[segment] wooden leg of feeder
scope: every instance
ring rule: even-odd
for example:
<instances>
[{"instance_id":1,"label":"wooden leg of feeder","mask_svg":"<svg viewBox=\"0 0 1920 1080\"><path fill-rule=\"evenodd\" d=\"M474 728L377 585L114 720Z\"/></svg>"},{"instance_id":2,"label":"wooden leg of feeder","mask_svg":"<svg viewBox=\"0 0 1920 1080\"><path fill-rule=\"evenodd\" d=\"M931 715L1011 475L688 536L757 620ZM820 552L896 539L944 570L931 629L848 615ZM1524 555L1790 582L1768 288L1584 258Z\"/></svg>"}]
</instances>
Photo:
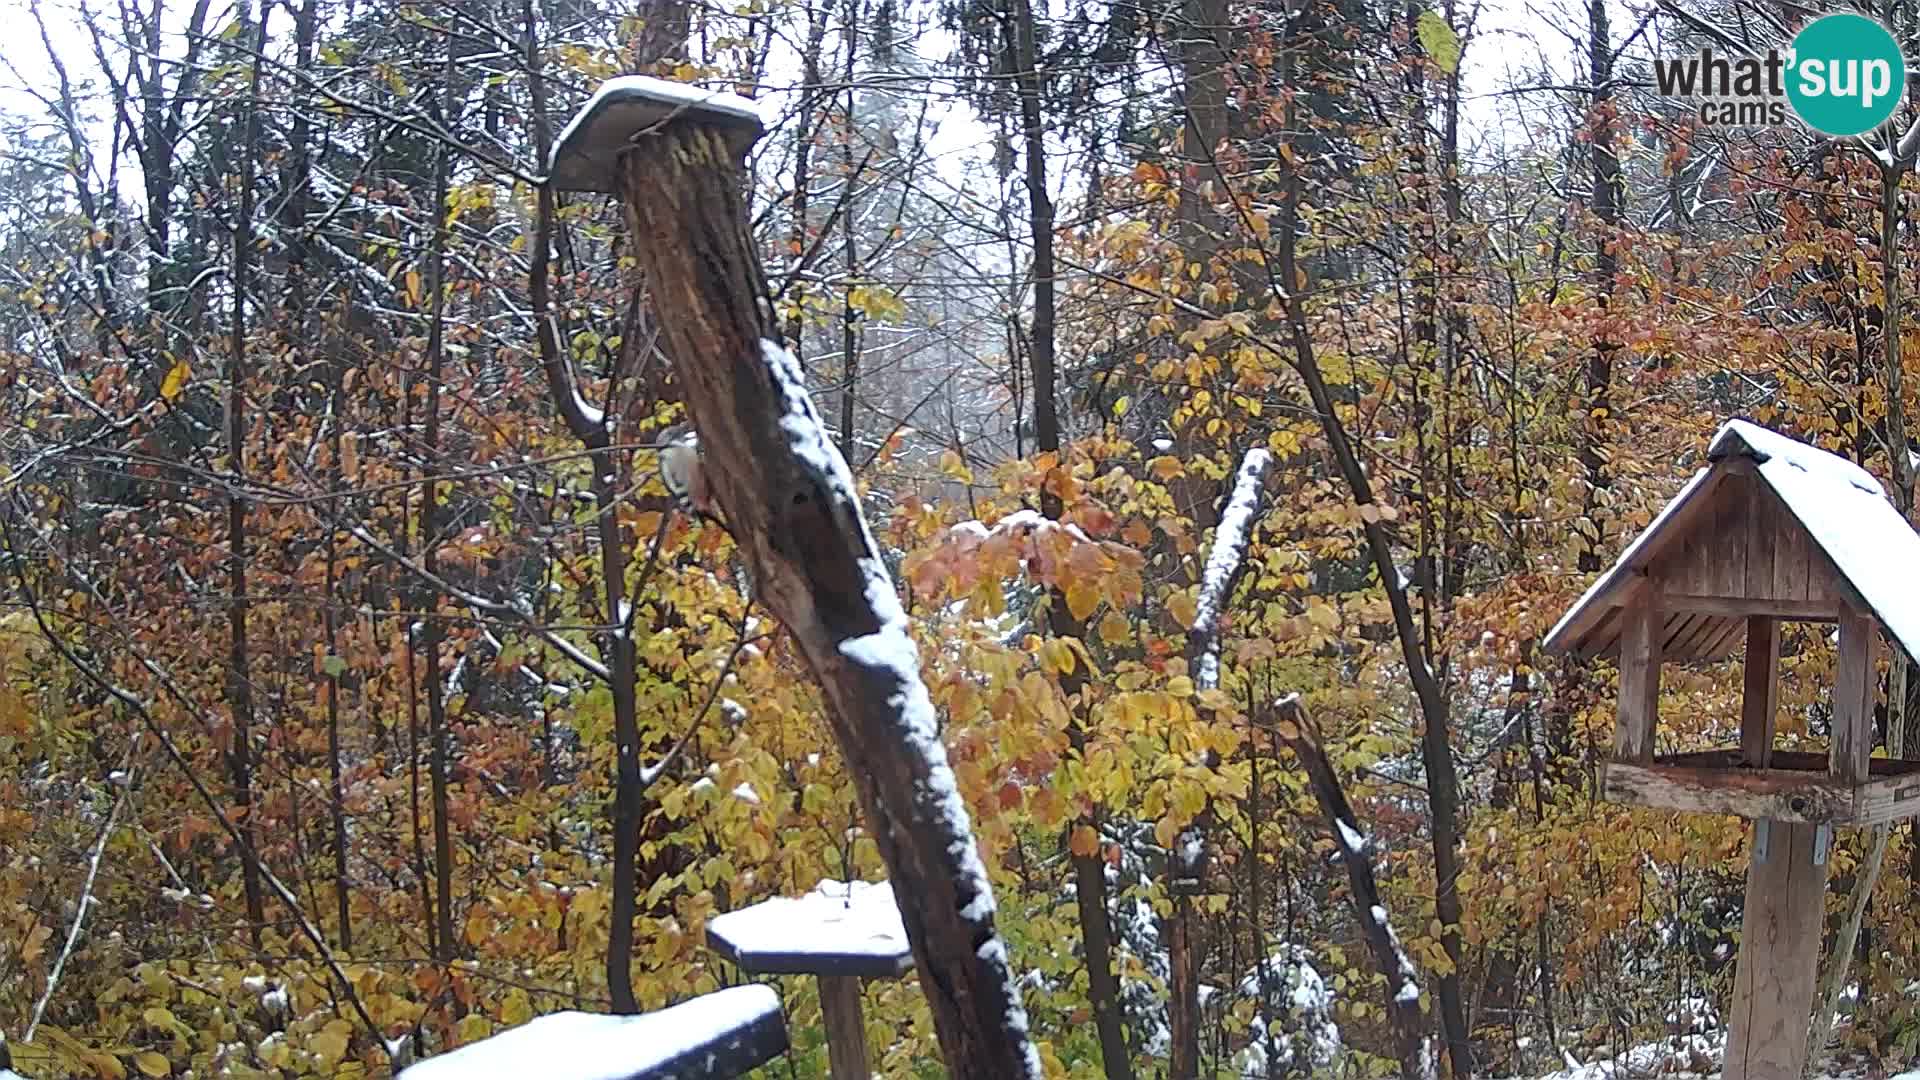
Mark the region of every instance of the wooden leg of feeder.
<instances>
[{"instance_id":1,"label":"wooden leg of feeder","mask_svg":"<svg viewBox=\"0 0 1920 1080\"><path fill-rule=\"evenodd\" d=\"M1741 742L1743 762L1750 767L1765 768L1770 764L1777 708L1777 671L1780 655L1780 622L1769 616L1752 616L1747 619L1747 637L1744 667Z\"/></svg>"},{"instance_id":2,"label":"wooden leg of feeder","mask_svg":"<svg viewBox=\"0 0 1920 1080\"><path fill-rule=\"evenodd\" d=\"M1815 863L1816 834L1820 826L1777 821L1755 822L1754 827L1768 830L1763 859L1756 844L1756 857L1750 864L1724 1065L1724 1080L1800 1080L1808 1055L1808 1037L1823 930L1823 904L1827 873L1826 862Z\"/></svg>"},{"instance_id":3,"label":"wooden leg of feeder","mask_svg":"<svg viewBox=\"0 0 1920 1080\"><path fill-rule=\"evenodd\" d=\"M1649 761L1653 755L1663 657L1663 620L1652 596L1644 589L1623 609L1619 667L1619 687L1614 756L1621 761Z\"/></svg>"},{"instance_id":4,"label":"wooden leg of feeder","mask_svg":"<svg viewBox=\"0 0 1920 1080\"><path fill-rule=\"evenodd\" d=\"M868 1080L870 1073L868 1050L865 1037L860 978L856 976L822 976L818 979L828 1045L831 1077L835 1080Z\"/></svg>"}]
</instances>

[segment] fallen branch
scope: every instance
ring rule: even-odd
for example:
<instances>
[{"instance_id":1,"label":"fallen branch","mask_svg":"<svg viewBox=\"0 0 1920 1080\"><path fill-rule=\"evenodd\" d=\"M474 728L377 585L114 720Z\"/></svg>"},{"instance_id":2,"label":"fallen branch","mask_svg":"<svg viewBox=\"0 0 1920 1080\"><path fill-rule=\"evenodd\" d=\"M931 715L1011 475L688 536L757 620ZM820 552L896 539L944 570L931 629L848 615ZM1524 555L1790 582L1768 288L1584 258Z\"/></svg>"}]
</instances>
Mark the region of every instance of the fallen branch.
<instances>
[{"instance_id":1,"label":"fallen branch","mask_svg":"<svg viewBox=\"0 0 1920 1080\"><path fill-rule=\"evenodd\" d=\"M1307 773L1314 794L1342 851L1342 862L1348 874L1350 899L1378 971L1384 978L1385 1007L1394 1029L1402 1076L1408 1080L1429 1080L1439 1075L1430 1042L1426 1038L1419 1004L1420 992L1418 973L1395 934L1381 900L1372 862L1375 853L1371 838L1359 828L1357 818L1320 739L1318 728L1296 694L1275 701L1270 729L1297 757Z\"/></svg>"}]
</instances>

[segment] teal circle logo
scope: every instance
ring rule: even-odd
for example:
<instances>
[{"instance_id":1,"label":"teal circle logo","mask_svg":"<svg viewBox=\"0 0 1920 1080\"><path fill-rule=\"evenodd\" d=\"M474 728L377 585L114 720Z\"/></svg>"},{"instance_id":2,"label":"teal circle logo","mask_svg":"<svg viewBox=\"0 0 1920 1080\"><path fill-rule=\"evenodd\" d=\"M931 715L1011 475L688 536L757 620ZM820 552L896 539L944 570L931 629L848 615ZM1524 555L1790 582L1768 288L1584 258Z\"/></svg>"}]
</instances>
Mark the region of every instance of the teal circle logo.
<instances>
[{"instance_id":1,"label":"teal circle logo","mask_svg":"<svg viewBox=\"0 0 1920 1080\"><path fill-rule=\"evenodd\" d=\"M1793 109L1809 127L1829 136L1848 137L1870 131L1889 119L1902 98L1905 86L1905 62L1896 40L1881 23L1856 13L1826 15L1806 25L1795 37L1786 90Z\"/></svg>"}]
</instances>

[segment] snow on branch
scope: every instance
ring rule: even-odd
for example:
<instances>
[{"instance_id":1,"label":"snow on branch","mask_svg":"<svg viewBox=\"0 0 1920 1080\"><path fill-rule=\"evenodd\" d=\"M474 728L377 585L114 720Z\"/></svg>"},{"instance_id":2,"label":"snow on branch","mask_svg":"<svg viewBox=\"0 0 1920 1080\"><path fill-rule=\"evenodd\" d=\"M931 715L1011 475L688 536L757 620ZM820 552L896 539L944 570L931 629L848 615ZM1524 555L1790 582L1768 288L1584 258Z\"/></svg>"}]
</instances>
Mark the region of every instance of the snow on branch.
<instances>
[{"instance_id":1,"label":"snow on branch","mask_svg":"<svg viewBox=\"0 0 1920 1080\"><path fill-rule=\"evenodd\" d=\"M1262 447L1247 450L1237 471L1227 505L1216 528L1213 545L1202 574L1192 627L1189 633L1189 663L1194 666L1194 681L1202 689L1216 688L1219 680L1220 618L1233 585L1244 564L1245 555L1259 509L1263 482L1272 461L1271 454Z\"/></svg>"},{"instance_id":2,"label":"snow on branch","mask_svg":"<svg viewBox=\"0 0 1920 1080\"><path fill-rule=\"evenodd\" d=\"M1294 752L1308 775L1313 792L1341 848L1341 862L1348 874L1349 896L1376 967L1385 980L1386 1010L1394 1026L1403 1075L1411 1080L1437 1078L1437 1061L1431 1040L1426 1037L1419 1005L1420 991L1418 972L1394 931L1387 911L1381 902L1373 864L1375 845L1362 829L1319 736L1318 727L1295 693L1274 702L1270 712L1270 729Z\"/></svg>"}]
</instances>

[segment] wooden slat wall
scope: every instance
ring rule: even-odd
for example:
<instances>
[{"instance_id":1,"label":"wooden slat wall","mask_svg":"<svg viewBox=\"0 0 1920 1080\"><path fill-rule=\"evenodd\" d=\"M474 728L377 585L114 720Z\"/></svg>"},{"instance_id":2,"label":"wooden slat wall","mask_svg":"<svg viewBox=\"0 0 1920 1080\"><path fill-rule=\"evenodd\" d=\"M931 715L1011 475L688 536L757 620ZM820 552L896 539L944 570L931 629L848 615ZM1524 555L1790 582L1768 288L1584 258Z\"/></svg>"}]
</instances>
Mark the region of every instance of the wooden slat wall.
<instances>
[{"instance_id":1,"label":"wooden slat wall","mask_svg":"<svg viewBox=\"0 0 1920 1080\"><path fill-rule=\"evenodd\" d=\"M1811 543L1803 527L1778 506L1778 500L1769 493L1769 498L1759 501L1767 505L1768 511L1777 518L1776 550L1774 574L1774 598L1804 600L1813 598L1814 594L1809 587L1809 558Z\"/></svg>"},{"instance_id":2,"label":"wooden slat wall","mask_svg":"<svg viewBox=\"0 0 1920 1080\"><path fill-rule=\"evenodd\" d=\"M1738 595L1773 598L1775 552L1781 537L1785 516L1771 492L1760 492L1761 482L1749 478L1750 505L1754 510L1744 518L1747 532L1746 573L1743 591Z\"/></svg>"},{"instance_id":3,"label":"wooden slat wall","mask_svg":"<svg viewBox=\"0 0 1920 1080\"><path fill-rule=\"evenodd\" d=\"M1705 553L1709 561L1706 577L1712 586L1702 591L1707 595L1736 596L1744 595L1747 585L1748 530L1756 511L1753 505L1754 478L1750 475L1732 474L1717 489L1711 532L1702 538L1710 545Z\"/></svg>"},{"instance_id":4,"label":"wooden slat wall","mask_svg":"<svg viewBox=\"0 0 1920 1080\"><path fill-rule=\"evenodd\" d=\"M1685 533L1674 537L1663 552L1653 552L1649 576L1663 593L1695 596L1756 599L1824 604L1841 595L1841 586L1829 560L1764 481L1753 475L1730 474L1700 497L1712 500L1691 522Z\"/></svg>"}]
</instances>

